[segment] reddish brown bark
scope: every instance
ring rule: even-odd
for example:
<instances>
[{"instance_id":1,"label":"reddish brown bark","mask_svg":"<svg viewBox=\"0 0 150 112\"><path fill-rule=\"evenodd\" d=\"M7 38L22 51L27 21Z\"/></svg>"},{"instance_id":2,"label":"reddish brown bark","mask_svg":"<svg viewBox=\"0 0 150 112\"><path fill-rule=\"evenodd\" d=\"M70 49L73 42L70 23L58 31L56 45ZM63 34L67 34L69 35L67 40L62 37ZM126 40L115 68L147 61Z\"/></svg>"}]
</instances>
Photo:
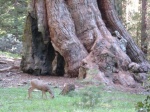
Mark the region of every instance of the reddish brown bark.
<instances>
[{"instance_id":1,"label":"reddish brown bark","mask_svg":"<svg viewBox=\"0 0 150 112\"><path fill-rule=\"evenodd\" d=\"M83 46L77 37L75 31L75 27L71 17L68 9L67 6L63 0L54 1L46 0L46 4L48 19L49 17L48 22L52 44L55 50L59 52L64 58L66 63L67 73L71 75L72 76L75 74L73 73L77 74L77 71L81 63L82 59L86 57L87 53L86 49Z\"/></svg>"},{"instance_id":2,"label":"reddish brown bark","mask_svg":"<svg viewBox=\"0 0 150 112\"><path fill-rule=\"evenodd\" d=\"M98 3L100 11L104 13L102 13L103 21L104 19L107 27L108 29L109 27L110 31L114 31L117 30L122 34L124 38L126 38L128 42L127 49L127 53L129 57L130 57L132 61L139 63L147 63L147 61L144 54L143 53L138 47L133 40L129 34L126 30L121 22L118 17L112 5L111 6L111 2L108 0L98 0Z\"/></svg>"},{"instance_id":3,"label":"reddish brown bark","mask_svg":"<svg viewBox=\"0 0 150 112\"><path fill-rule=\"evenodd\" d=\"M45 51L52 53L52 56L48 55L51 60L49 60L50 66L54 59L54 55L53 48L60 54L58 61L65 63L65 68L63 63L60 68L58 64L56 68L62 70L55 70L64 72L64 67L66 73L71 77L78 76L79 73L79 79L86 77L88 80L92 75L92 79L97 79L107 84L112 84L116 82L116 81L123 85L130 86L136 84L132 76L128 70L128 65L133 61L140 63L145 63L147 62L142 52L135 44L132 39L123 26L119 20L117 15L114 10L109 0L63 0L32 0L30 7L29 14L31 18L37 20L37 23L35 24L36 30L33 30L33 24L31 30L27 30L31 33L30 38L33 38L33 40L38 40L39 36L33 34L40 33L42 39L41 46L37 46L37 43L33 43L36 47L33 48L31 44L32 39L30 39L30 47L34 49L30 51L25 57L29 57L34 56L37 54L41 55L43 52L37 49L48 44L53 45ZM112 36L112 34L115 30L119 31L123 37L127 39L127 54L122 50L118 42L119 40L115 37ZM29 64L22 64L22 68L28 69ZM27 61L29 58L23 58L22 63ZM38 63L44 60L38 58ZM131 68L137 64L131 64ZM30 21L30 25L35 21ZM36 62L31 64L36 65ZM32 67L33 72L35 67ZM39 68L44 66L38 66ZM144 71L149 71L147 69ZM33 57L33 61L35 61ZM30 26L27 27L30 28Z\"/></svg>"}]
</instances>

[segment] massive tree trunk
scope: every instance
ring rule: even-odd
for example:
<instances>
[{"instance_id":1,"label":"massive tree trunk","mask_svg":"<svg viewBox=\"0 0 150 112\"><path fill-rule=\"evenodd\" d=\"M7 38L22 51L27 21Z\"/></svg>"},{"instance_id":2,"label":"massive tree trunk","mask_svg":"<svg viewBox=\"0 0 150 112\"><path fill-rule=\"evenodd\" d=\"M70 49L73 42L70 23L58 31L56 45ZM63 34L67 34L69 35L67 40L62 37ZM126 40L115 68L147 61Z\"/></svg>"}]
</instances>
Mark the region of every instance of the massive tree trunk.
<instances>
[{"instance_id":1,"label":"massive tree trunk","mask_svg":"<svg viewBox=\"0 0 150 112\"><path fill-rule=\"evenodd\" d=\"M129 86L135 84L134 78L128 70L128 68L134 69L132 67L139 64L137 69L133 72L147 72L149 65L142 51L136 46L131 37L125 29L121 23L110 1L108 0L32 0L29 4L29 9L25 27L24 36L24 47L23 56L21 64L21 67L24 72L34 73L38 75L43 74L53 75L52 72L52 63L55 56L55 52L60 53L57 56L56 74L61 75L65 73L71 77L77 77L79 74L79 78L85 78L89 79L89 76L99 81L109 84L118 83ZM123 50L120 46L118 38L112 36L113 31L118 31L123 39L127 41L127 46L124 46L126 51ZM138 64L132 63L132 61L138 63ZM143 63L147 65L143 67Z\"/></svg>"}]
</instances>

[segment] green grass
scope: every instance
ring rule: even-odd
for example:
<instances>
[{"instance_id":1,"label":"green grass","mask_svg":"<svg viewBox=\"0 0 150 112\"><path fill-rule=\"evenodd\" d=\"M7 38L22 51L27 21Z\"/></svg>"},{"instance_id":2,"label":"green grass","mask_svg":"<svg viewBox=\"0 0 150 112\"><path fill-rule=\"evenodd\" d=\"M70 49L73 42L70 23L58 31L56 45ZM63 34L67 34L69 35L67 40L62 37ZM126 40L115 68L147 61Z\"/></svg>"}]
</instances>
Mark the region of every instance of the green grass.
<instances>
[{"instance_id":1,"label":"green grass","mask_svg":"<svg viewBox=\"0 0 150 112\"><path fill-rule=\"evenodd\" d=\"M63 96L59 95L60 91L59 89L53 89L55 94L55 98L53 99L50 98L50 94L49 96L47 92L48 99L42 99L41 97L41 93L40 91L32 93L32 97L31 99L27 99L27 88L29 87L25 86L27 87L9 88L0 88L0 112L136 112L135 109L135 104L140 101L144 100L146 96L142 95L131 94L122 92L114 91L108 92L105 90L101 88L96 88L94 89L98 89L100 94L100 99L98 103L97 101L97 105L92 108L88 108L88 106L83 108L80 104L82 102L83 104L83 101L81 101L81 97L84 97L82 93L85 92L87 92L88 89L82 90L75 92L73 92L66 96ZM91 94L95 94L94 92Z\"/></svg>"},{"instance_id":2,"label":"green grass","mask_svg":"<svg viewBox=\"0 0 150 112\"><path fill-rule=\"evenodd\" d=\"M17 54L15 54L8 52L0 51L0 56L3 56L9 58L21 58L21 55Z\"/></svg>"}]
</instances>

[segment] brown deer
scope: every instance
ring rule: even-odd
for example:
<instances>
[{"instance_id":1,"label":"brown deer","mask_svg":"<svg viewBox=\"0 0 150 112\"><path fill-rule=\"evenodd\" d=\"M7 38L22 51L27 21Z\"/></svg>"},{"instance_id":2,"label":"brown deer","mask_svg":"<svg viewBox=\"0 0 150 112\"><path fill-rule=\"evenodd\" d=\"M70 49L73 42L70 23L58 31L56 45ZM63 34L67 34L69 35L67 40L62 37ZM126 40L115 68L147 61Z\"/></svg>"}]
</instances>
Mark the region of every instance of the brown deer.
<instances>
[{"instance_id":1,"label":"brown deer","mask_svg":"<svg viewBox=\"0 0 150 112\"><path fill-rule=\"evenodd\" d=\"M67 94L71 91L75 90L75 85L73 84L65 83L63 89L60 94L62 95L66 95Z\"/></svg>"},{"instance_id":2,"label":"brown deer","mask_svg":"<svg viewBox=\"0 0 150 112\"><path fill-rule=\"evenodd\" d=\"M42 92L42 99L44 95L44 93L47 99L46 92L49 92L51 96L51 98L54 98L54 95L47 83L44 83L43 81L36 79L32 79L30 83L31 85L29 89L28 90L28 99L31 98L31 92L35 89L43 91Z\"/></svg>"}]
</instances>

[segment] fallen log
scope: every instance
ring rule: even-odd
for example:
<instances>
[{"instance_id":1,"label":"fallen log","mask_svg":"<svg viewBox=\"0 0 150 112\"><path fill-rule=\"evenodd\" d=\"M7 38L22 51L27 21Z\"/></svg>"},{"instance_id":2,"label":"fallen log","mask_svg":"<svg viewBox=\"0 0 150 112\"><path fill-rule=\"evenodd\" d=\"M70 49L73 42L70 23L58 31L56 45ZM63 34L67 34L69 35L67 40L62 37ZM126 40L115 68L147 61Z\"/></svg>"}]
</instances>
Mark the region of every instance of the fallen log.
<instances>
[{"instance_id":1,"label":"fallen log","mask_svg":"<svg viewBox=\"0 0 150 112\"><path fill-rule=\"evenodd\" d=\"M13 69L19 69L21 67L17 66L11 66L6 68L0 69L0 72L4 72L9 71Z\"/></svg>"}]
</instances>

